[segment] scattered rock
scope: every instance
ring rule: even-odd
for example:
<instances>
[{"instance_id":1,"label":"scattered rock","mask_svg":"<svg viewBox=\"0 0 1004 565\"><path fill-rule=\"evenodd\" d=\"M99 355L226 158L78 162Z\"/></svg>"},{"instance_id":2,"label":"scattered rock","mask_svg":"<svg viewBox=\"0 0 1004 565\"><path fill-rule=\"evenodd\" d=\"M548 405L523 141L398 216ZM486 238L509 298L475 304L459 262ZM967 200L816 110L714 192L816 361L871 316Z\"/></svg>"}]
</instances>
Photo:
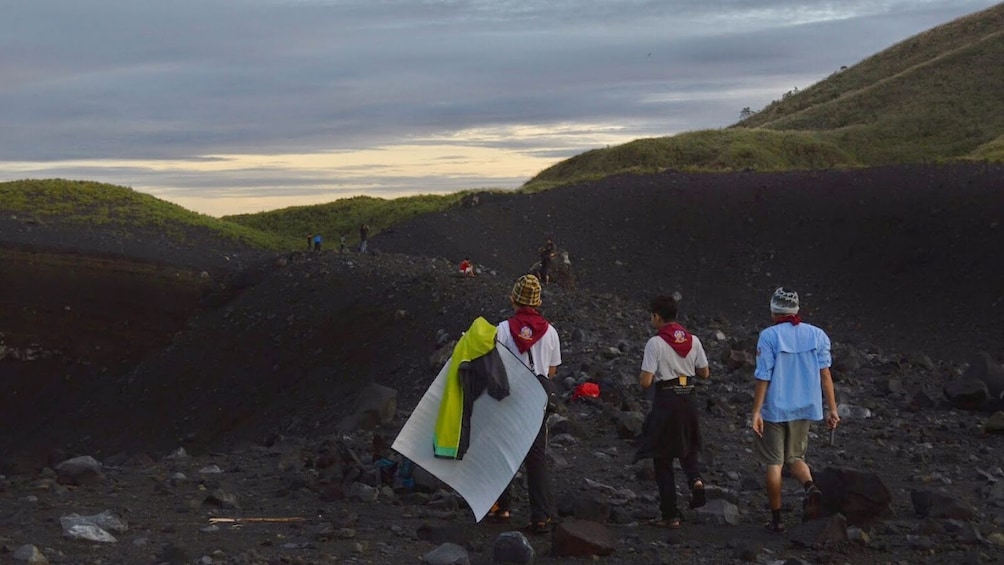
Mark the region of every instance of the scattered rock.
<instances>
[{"instance_id":1,"label":"scattered rock","mask_svg":"<svg viewBox=\"0 0 1004 565\"><path fill-rule=\"evenodd\" d=\"M558 524L552 533L552 554L556 557L576 557L607 556L614 552L616 545L616 539L610 530L602 524L594 522L573 519L569 519Z\"/></svg>"}]
</instances>

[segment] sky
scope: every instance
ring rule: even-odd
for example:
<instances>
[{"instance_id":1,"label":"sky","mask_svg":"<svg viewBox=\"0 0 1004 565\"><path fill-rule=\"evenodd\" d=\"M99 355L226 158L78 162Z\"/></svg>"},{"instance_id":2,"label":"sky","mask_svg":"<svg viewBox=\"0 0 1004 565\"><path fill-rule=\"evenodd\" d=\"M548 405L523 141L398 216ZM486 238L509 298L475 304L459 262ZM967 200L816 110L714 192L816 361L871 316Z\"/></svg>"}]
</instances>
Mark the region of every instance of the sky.
<instances>
[{"instance_id":1,"label":"sky","mask_svg":"<svg viewBox=\"0 0 1004 565\"><path fill-rule=\"evenodd\" d=\"M915 34L998 3L977 0L0 0L0 181L49 178L81 179L127 186L210 216L252 213L364 195L387 198L482 188L516 188L550 165L587 150L693 130L721 128L735 123L746 106L756 111L794 88L801 89Z\"/></svg>"}]
</instances>

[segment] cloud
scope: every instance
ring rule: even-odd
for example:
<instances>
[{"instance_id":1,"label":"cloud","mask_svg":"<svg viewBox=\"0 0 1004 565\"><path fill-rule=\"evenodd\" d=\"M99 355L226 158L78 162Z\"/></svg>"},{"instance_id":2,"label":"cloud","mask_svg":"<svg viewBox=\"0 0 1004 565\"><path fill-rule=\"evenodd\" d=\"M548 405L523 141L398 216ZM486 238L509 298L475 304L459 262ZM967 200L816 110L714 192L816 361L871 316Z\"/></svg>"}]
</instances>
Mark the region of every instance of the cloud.
<instances>
[{"instance_id":1,"label":"cloud","mask_svg":"<svg viewBox=\"0 0 1004 565\"><path fill-rule=\"evenodd\" d=\"M187 0L153 3L119 0L7 2L0 34L0 180L66 175L151 189L166 200L200 190L218 200L217 212L250 193L280 198L294 185L330 186L329 200L358 189L389 194L425 186L452 187L454 181L515 186L559 158L631 139L730 125L743 107L759 108L794 87L803 88L908 36L993 4L988 1L711 1L341 0ZM470 168L441 170L415 161L413 147L445 146L434 153L438 166L450 155ZM408 165L411 173L388 176L380 172ZM509 164L477 171L494 159ZM451 181L434 182L438 171ZM490 159L477 152L494 149Z\"/></svg>"}]
</instances>

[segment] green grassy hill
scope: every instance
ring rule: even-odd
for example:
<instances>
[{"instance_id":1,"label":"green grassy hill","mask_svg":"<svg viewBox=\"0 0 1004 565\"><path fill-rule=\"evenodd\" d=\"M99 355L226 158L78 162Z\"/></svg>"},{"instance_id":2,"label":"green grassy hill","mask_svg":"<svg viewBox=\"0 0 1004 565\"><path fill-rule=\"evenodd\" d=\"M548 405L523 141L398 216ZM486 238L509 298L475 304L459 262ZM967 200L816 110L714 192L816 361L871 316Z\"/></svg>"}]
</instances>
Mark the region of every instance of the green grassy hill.
<instances>
[{"instance_id":1,"label":"green grassy hill","mask_svg":"<svg viewBox=\"0 0 1004 565\"><path fill-rule=\"evenodd\" d=\"M389 199L360 196L338 200L325 204L292 207L260 213L226 216L221 219L235 224L297 240L297 246L305 247L307 235L321 233L326 249L337 249L340 236L344 235L348 244L355 246L359 241L359 228L361 224L369 224L371 236L387 228L417 215L435 212L460 203L466 192L446 195L421 195Z\"/></svg>"},{"instance_id":2,"label":"green grassy hill","mask_svg":"<svg viewBox=\"0 0 1004 565\"><path fill-rule=\"evenodd\" d=\"M184 245L193 229L207 231L222 240L227 240L262 249L288 249L293 242L284 237L190 211L180 206L125 187L95 182L57 179L12 181L0 183L0 208L4 213L40 224L52 224L101 229L111 232L118 232L127 237L132 233L154 231Z\"/></svg>"},{"instance_id":3,"label":"green grassy hill","mask_svg":"<svg viewBox=\"0 0 1004 565\"><path fill-rule=\"evenodd\" d=\"M1004 30L1004 3L992 8L954 21L908 39L812 86L772 104L737 125L742 128L762 128L780 131L814 131L846 150L866 165L955 159L969 156L1004 133Z\"/></svg>"},{"instance_id":4,"label":"green grassy hill","mask_svg":"<svg viewBox=\"0 0 1004 565\"><path fill-rule=\"evenodd\" d=\"M741 122L723 130L689 132L670 137L637 140L623 145L587 152L545 169L525 185L530 190L621 173L650 172L667 168L692 171L765 170L802 169L963 160L1004 161L1004 59L1004 3L931 29L897 44L802 91L789 93Z\"/></svg>"},{"instance_id":5,"label":"green grassy hill","mask_svg":"<svg viewBox=\"0 0 1004 565\"><path fill-rule=\"evenodd\" d=\"M561 162L541 172L523 187L527 190L538 190L561 184L591 180L622 173L652 173L667 168L692 172L754 169L759 170L779 170L829 168L859 165L856 159L833 143L812 132L778 132L767 130L705 130L685 133L670 137L642 139L609 148L589 151Z\"/></svg>"}]
</instances>

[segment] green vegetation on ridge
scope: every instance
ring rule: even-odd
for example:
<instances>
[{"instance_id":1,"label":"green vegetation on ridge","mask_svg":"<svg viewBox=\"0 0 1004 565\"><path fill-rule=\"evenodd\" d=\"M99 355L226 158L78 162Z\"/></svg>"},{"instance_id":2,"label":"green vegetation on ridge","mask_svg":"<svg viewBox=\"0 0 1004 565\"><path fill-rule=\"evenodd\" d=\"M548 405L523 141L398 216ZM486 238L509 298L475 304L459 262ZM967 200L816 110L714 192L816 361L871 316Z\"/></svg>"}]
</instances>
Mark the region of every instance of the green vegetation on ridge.
<instances>
[{"instance_id":1,"label":"green vegetation on ridge","mask_svg":"<svg viewBox=\"0 0 1004 565\"><path fill-rule=\"evenodd\" d=\"M762 171L823 168L858 165L854 159L835 145L810 132L776 132L765 130L702 130L669 137L641 139L610 148L589 151L559 163L541 172L524 186L528 191L561 184L593 180L614 174L627 173L653 173L668 168L687 172L736 171L750 168Z\"/></svg>"},{"instance_id":2,"label":"green vegetation on ridge","mask_svg":"<svg viewBox=\"0 0 1004 565\"><path fill-rule=\"evenodd\" d=\"M545 169L525 185L536 190L623 173L648 173L668 168L685 171L784 170L968 160L1004 161L1001 137L1004 133L1004 44L1004 3L923 32L895 45L808 88L785 93L782 98L727 129L688 132L669 137L636 140L619 146L589 151Z\"/></svg>"},{"instance_id":3,"label":"green vegetation on ridge","mask_svg":"<svg viewBox=\"0 0 1004 565\"><path fill-rule=\"evenodd\" d=\"M466 192L445 195L419 195L389 199L361 196L347 198L324 204L292 207L260 213L225 216L223 220L258 230L297 239L305 246L306 237L311 234L321 234L326 249L337 249L340 236L344 235L351 246L359 243L359 226L364 223L369 225L371 237L385 229L415 216L442 210L459 203Z\"/></svg>"},{"instance_id":4,"label":"green vegetation on ridge","mask_svg":"<svg viewBox=\"0 0 1004 565\"><path fill-rule=\"evenodd\" d=\"M204 229L218 237L252 247L267 249L285 249L292 243L281 236L257 230L190 211L180 206L125 187L95 182L58 179L12 181L0 183L0 209L42 223L52 222L91 227L99 227L118 232L124 237L129 237L138 232L154 229L180 243L184 243L189 229Z\"/></svg>"}]
</instances>

